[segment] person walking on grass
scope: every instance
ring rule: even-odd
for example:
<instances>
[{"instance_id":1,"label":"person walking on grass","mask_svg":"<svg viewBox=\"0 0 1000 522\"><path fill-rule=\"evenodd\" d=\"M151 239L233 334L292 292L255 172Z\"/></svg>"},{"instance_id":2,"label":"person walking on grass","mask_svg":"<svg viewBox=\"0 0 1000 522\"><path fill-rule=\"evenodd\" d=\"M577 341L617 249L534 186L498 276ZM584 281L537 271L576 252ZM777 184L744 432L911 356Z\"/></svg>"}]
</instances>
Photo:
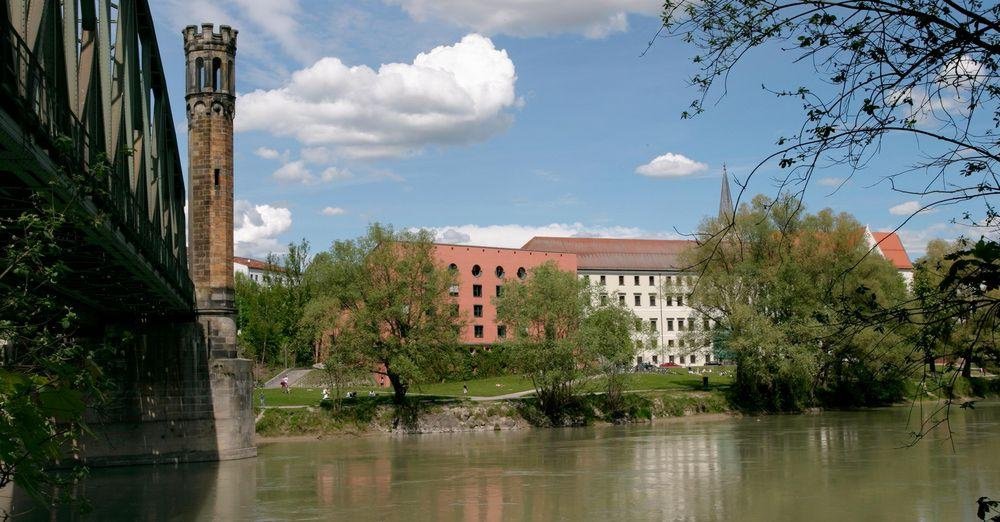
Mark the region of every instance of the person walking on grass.
<instances>
[{"instance_id":1,"label":"person walking on grass","mask_svg":"<svg viewBox=\"0 0 1000 522\"><path fill-rule=\"evenodd\" d=\"M468 395L468 390L467 385L463 384L463 395Z\"/></svg>"},{"instance_id":2,"label":"person walking on grass","mask_svg":"<svg viewBox=\"0 0 1000 522\"><path fill-rule=\"evenodd\" d=\"M287 376L284 376L280 382L282 389L283 393L287 394L290 393L289 385Z\"/></svg>"}]
</instances>

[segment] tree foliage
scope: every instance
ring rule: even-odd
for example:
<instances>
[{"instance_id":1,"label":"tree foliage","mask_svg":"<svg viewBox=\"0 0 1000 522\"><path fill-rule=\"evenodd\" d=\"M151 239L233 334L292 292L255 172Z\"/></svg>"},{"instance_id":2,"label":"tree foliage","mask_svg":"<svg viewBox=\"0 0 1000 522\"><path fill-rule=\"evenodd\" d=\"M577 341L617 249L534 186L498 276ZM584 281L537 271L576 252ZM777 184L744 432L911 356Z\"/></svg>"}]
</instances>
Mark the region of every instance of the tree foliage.
<instances>
[{"instance_id":1,"label":"tree foliage","mask_svg":"<svg viewBox=\"0 0 1000 522\"><path fill-rule=\"evenodd\" d=\"M511 370L527 375L532 380L541 410L555 424L561 423L581 384L589 377L600 374L606 379L607 404L613 409L620 407L623 388L623 373L629 367L636 353L635 339L638 329L636 316L624 306L606 304L597 306L591 288L574 273L561 270L551 261L530 270L526 281L512 280L505 283L501 296L495 299L498 321L506 325L513 334L504 344Z\"/></svg>"},{"instance_id":2,"label":"tree foliage","mask_svg":"<svg viewBox=\"0 0 1000 522\"><path fill-rule=\"evenodd\" d=\"M448 292L455 276L435 262L431 233L424 231L399 231L374 223L363 237L349 241L336 241L329 251L318 253L305 274L316 295L307 306L310 329L316 339L329 341L329 350L347 352L337 356L337 360L350 360L386 377L394 389L394 401L401 404L410 385L445 375L454 369L459 321Z\"/></svg>"},{"instance_id":3,"label":"tree foliage","mask_svg":"<svg viewBox=\"0 0 1000 522\"><path fill-rule=\"evenodd\" d=\"M18 213L0 215L0 300L0 490L16 484L43 505L74 504L84 501L71 495L69 486L85 474L87 468L66 455L74 450L75 444L88 430L84 417L87 407L100 407L110 383L102 370L113 342L95 335L81 335L79 331L83 321L59 291L59 286L69 271L63 260L66 253L61 242L68 221L75 218L71 213L74 204L95 196L108 168L103 162L97 162L86 176L70 171L63 172L80 188L69 203L57 203L53 196L43 191L34 194L26 201L28 209ZM70 473L55 474L47 469L56 461L70 468ZM0 520L10 516L0 507Z\"/></svg>"},{"instance_id":4,"label":"tree foliage","mask_svg":"<svg viewBox=\"0 0 1000 522\"><path fill-rule=\"evenodd\" d=\"M706 220L700 227L697 247L686 253L685 263L701 270L689 304L702 315L713 319L718 328L687 334L706 337L695 344L704 345L713 340L720 330L726 333L726 350L736 362L735 398L747 408L771 410L798 410L816 403L847 405L876 404L899 398L907 353L906 332L900 328L876 328L854 321L857 311L875 306L892 306L905 300L904 280L886 260L868 252L863 226L847 214L837 215L828 210L808 215L792 195L773 201L759 195L749 204L742 205L730 223L725 219ZM726 235L717 233L723 226L730 229Z\"/></svg>"},{"instance_id":5,"label":"tree foliage","mask_svg":"<svg viewBox=\"0 0 1000 522\"><path fill-rule=\"evenodd\" d=\"M775 160L787 173L786 182L807 182L822 160L862 169L880 151L886 137L896 134L909 136L917 142L922 154L913 156L914 163L888 176L896 190L930 196L929 205L948 204L1000 194L996 172L998 156L996 122L1000 120L1000 88L997 84L997 52L1000 48L1000 6L975 0L861 0L800 2L745 0L666 1L663 15L664 29L697 49L693 60L700 70L691 80L701 93L684 117L702 112L707 95L729 76L735 65L757 48L777 49L791 61L813 65L815 82L774 90L776 94L798 100L804 116L796 131L779 139L777 150L761 163Z\"/></svg>"},{"instance_id":6,"label":"tree foliage","mask_svg":"<svg viewBox=\"0 0 1000 522\"><path fill-rule=\"evenodd\" d=\"M307 303L311 297L312 291L305 278L305 272L308 265L309 243L304 240L297 244L289 244L287 253L280 258L272 254L267 257L267 270L260 281L252 280L242 274L237 274L235 281L237 316L237 324L239 331L238 343L243 355L261 364L282 365L308 364L313 362L312 342L308 332L304 331L301 321Z\"/></svg>"}]
</instances>

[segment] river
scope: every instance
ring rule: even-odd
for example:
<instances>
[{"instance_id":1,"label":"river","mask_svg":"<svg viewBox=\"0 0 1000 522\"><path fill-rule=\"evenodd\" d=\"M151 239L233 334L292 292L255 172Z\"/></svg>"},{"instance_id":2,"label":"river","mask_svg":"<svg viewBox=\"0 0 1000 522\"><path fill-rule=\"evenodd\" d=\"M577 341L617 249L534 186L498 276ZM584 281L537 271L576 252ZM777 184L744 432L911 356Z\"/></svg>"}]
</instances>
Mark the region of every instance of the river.
<instances>
[{"instance_id":1,"label":"river","mask_svg":"<svg viewBox=\"0 0 1000 522\"><path fill-rule=\"evenodd\" d=\"M900 447L907 441L907 408L781 416L733 418L693 418L645 425L428 435L378 435L262 445L257 459L222 463L95 469L84 487L94 505L93 520L515 520L825 520L836 521L885 520L928 521L975 520L976 497L1000 497L1000 403L979 403L974 410L956 410L952 417L953 441L943 440L941 431L911 447ZM24 518L46 519L45 511L35 511Z\"/></svg>"}]
</instances>

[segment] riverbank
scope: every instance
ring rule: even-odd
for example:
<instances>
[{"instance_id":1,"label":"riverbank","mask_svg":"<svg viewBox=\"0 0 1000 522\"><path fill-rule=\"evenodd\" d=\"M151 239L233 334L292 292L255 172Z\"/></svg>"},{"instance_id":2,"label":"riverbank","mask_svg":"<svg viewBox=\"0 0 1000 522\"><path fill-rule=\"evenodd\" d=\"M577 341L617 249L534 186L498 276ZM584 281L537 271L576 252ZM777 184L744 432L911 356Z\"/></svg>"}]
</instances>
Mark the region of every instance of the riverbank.
<instances>
[{"instance_id":1,"label":"riverbank","mask_svg":"<svg viewBox=\"0 0 1000 522\"><path fill-rule=\"evenodd\" d=\"M379 398L363 398L343 405L339 411L332 407L266 408L257 422L258 443L295 438L312 439L331 436L353 436L381 433L440 433L520 430L553 425L537 409L532 399L519 399L483 402L469 400L416 398L403 407L398 407ZM574 426L600 424L646 423L661 419L703 415L734 414L722 391L646 391L625 394L625 405L613 414L606 412L603 396L594 394L581 397L562 425Z\"/></svg>"}]
</instances>

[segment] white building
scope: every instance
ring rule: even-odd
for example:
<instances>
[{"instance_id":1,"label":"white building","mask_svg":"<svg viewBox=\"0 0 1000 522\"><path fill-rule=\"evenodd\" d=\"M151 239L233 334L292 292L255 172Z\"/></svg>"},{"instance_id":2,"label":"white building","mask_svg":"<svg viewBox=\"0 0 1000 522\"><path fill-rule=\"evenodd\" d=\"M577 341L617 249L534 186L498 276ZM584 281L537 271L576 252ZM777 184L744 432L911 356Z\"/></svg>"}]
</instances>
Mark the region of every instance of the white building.
<instances>
[{"instance_id":1,"label":"white building","mask_svg":"<svg viewBox=\"0 0 1000 522\"><path fill-rule=\"evenodd\" d=\"M912 289L914 273L914 267L898 235L894 232L873 232L866 225L864 234L867 245L882 257L889 261L902 277L908 289Z\"/></svg>"},{"instance_id":2,"label":"white building","mask_svg":"<svg viewBox=\"0 0 1000 522\"><path fill-rule=\"evenodd\" d=\"M234 274L241 273L253 281L260 283L265 283L265 275L276 276L280 274L280 268L269 265L267 262L254 259L234 256L233 260Z\"/></svg>"},{"instance_id":3,"label":"white building","mask_svg":"<svg viewBox=\"0 0 1000 522\"><path fill-rule=\"evenodd\" d=\"M711 344L693 346L689 332L703 331L712 326L711 322L697 314L687 303L694 276L679 270L678 255L684 250L693 246L695 242L684 240L669 240L545 237L534 237L523 246L522 250L574 253L577 257L577 275L596 288L602 300L614 300L630 308L646 327L650 334L636 340L642 343L636 363L673 363L686 366L706 364L714 359Z\"/></svg>"}]
</instances>

